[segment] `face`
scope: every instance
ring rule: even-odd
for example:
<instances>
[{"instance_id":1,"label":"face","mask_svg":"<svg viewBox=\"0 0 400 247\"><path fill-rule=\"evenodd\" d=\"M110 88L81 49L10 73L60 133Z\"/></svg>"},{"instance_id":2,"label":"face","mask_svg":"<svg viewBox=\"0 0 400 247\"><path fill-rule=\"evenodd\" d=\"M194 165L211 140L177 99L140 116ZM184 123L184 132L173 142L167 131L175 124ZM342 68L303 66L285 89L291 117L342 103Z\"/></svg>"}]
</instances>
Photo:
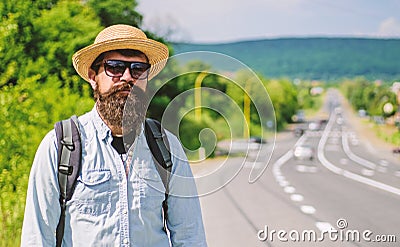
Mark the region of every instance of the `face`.
<instances>
[{"instance_id":1,"label":"face","mask_svg":"<svg viewBox=\"0 0 400 247\"><path fill-rule=\"evenodd\" d=\"M97 73L91 69L89 73L90 82L94 91L94 95L96 100L97 110L108 125L116 127L129 126L129 129L138 129L143 121L145 115L147 103L146 97L144 91L147 85L147 78L142 78L141 73L131 72L128 66L123 69L125 65L131 62L147 63L146 56L125 56L116 52L106 53ZM108 67L106 72L104 62L107 61L107 65L111 65L115 67ZM118 77L112 77L109 75L118 75ZM137 64L138 67L144 64Z\"/></svg>"},{"instance_id":2,"label":"face","mask_svg":"<svg viewBox=\"0 0 400 247\"><path fill-rule=\"evenodd\" d=\"M95 91L97 89L102 94L106 93L113 89L113 88L117 88L122 86L127 83L132 85L136 85L144 91L145 91L147 84L147 79L134 79L129 71L129 68L126 68L121 77L111 77L106 74L102 63L97 74L91 68L89 72L90 84ZM138 56L128 57L118 53L118 52L113 51L105 54L103 61L110 60L117 60L129 62L139 62L146 63L147 61L146 56ZM129 94L129 92L123 91L121 93Z\"/></svg>"}]
</instances>

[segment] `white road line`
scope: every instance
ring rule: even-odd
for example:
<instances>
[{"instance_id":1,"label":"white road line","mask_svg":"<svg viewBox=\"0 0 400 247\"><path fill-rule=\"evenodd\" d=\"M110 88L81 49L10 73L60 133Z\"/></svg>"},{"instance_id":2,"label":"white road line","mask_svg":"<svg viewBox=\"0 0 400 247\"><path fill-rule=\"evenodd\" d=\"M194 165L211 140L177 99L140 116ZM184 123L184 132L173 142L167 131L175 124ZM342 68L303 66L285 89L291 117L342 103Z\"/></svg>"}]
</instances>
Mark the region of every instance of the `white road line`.
<instances>
[{"instance_id":1,"label":"white road line","mask_svg":"<svg viewBox=\"0 0 400 247\"><path fill-rule=\"evenodd\" d=\"M276 161L273 165L273 169L272 171L275 178L279 183L279 177L283 177L280 170L281 166L287 162L291 157L292 159L293 154L292 150L290 150L287 152ZM299 138L295 145L299 145L305 141L306 136L304 134L303 136Z\"/></svg>"},{"instance_id":2,"label":"white road line","mask_svg":"<svg viewBox=\"0 0 400 247\"><path fill-rule=\"evenodd\" d=\"M331 230L335 228L329 223L327 222L316 222L316 224L315 224L318 229L322 232L326 232Z\"/></svg>"},{"instance_id":3,"label":"white road line","mask_svg":"<svg viewBox=\"0 0 400 247\"><path fill-rule=\"evenodd\" d=\"M300 202L304 200L304 197L302 195L298 194L292 194L290 197L291 200L296 202Z\"/></svg>"},{"instance_id":4,"label":"white road line","mask_svg":"<svg viewBox=\"0 0 400 247\"><path fill-rule=\"evenodd\" d=\"M317 211L316 210L313 206L306 205L304 205L300 207L301 211L306 214L313 214Z\"/></svg>"},{"instance_id":5,"label":"white road line","mask_svg":"<svg viewBox=\"0 0 400 247\"><path fill-rule=\"evenodd\" d=\"M400 189L380 182L355 174L343 169L339 168L335 166L327 160L324 154L324 146L326 143L328 136L327 134L329 130L332 126L334 116L331 116L325 129L326 132L323 134L318 145L318 157L321 162L327 169L336 174L344 176L358 182L363 183L376 188L395 194L400 196Z\"/></svg>"},{"instance_id":6,"label":"white road line","mask_svg":"<svg viewBox=\"0 0 400 247\"><path fill-rule=\"evenodd\" d=\"M387 173L387 167L385 167L379 166L377 169L377 171L383 173Z\"/></svg>"},{"instance_id":7,"label":"white road line","mask_svg":"<svg viewBox=\"0 0 400 247\"><path fill-rule=\"evenodd\" d=\"M283 180L279 182L279 185L282 187L287 187L289 184L289 182L285 180Z\"/></svg>"},{"instance_id":8,"label":"white road line","mask_svg":"<svg viewBox=\"0 0 400 247\"><path fill-rule=\"evenodd\" d=\"M348 133L345 131L343 131L342 134L342 141L343 149L347 156L352 160L357 163L370 169L375 169L377 165L368 160L362 158L356 155L350 150L348 142Z\"/></svg>"},{"instance_id":9,"label":"white road line","mask_svg":"<svg viewBox=\"0 0 400 247\"><path fill-rule=\"evenodd\" d=\"M364 169L362 169L361 172L362 175L371 177L372 176L375 174L374 170Z\"/></svg>"},{"instance_id":10,"label":"white road line","mask_svg":"<svg viewBox=\"0 0 400 247\"><path fill-rule=\"evenodd\" d=\"M289 194L291 194L295 192L297 190L292 186L286 186L285 188L284 186L284 191Z\"/></svg>"},{"instance_id":11,"label":"white road line","mask_svg":"<svg viewBox=\"0 0 400 247\"><path fill-rule=\"evenodd\" d=\"M386 167L390 164L389 163L387 160L383 159L379 161L379 164L382 166Z\"/></svg>"}]
</instances>

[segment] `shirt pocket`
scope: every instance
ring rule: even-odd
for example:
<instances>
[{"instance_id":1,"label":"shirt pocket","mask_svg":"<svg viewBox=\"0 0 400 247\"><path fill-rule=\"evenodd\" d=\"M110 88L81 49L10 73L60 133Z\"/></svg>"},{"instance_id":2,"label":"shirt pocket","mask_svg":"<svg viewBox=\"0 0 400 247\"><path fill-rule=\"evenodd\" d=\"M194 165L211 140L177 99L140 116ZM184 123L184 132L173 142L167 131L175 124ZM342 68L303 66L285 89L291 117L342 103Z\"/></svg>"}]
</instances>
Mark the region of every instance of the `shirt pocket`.
<instances>
[{"instance_id":1,"label":"shirt pocket","mask_svg":"<svg viewBox=\"0 0 400 247\"><path fill-rule=\"evenodd\" d=\"M73 193L77 195L76 200L76 205L78 210L81 214L94 216L98 216L103 214L107 214L110 210L111 204L111 199L110 182L111 174L110 170L89 170L85 171L82 171L82 175L78 177L76 190L79 190Z\"/></svg>"}]
</instances>

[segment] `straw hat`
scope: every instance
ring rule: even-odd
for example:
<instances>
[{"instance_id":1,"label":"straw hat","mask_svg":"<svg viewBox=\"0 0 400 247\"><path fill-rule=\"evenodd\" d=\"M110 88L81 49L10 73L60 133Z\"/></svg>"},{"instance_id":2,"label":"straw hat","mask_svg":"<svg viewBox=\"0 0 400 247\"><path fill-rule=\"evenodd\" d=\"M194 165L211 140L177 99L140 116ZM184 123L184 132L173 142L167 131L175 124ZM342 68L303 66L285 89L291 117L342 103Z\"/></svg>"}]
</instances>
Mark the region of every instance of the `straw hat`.
<instances>
[{"instance_id":1,"label":"straw hat","mask_svg":"<svg viewBox=\"0 0 400 247\"><path fill-rule=\"evenodd\" d=\"M155 76L164 68L169 54L167 46L161 43L151 39L148 39L144 32L137 28L132 26L119 24L107 27L98 34L93 44L83 48L75 53L72 58L74 67L78 74L85 80L89 82L88 72L90 67L96 58L102 53L108 51L119 49L134 49L143 52L147 57L151 66L149 73L149 80Z\"/></svg>"}]
</instances>

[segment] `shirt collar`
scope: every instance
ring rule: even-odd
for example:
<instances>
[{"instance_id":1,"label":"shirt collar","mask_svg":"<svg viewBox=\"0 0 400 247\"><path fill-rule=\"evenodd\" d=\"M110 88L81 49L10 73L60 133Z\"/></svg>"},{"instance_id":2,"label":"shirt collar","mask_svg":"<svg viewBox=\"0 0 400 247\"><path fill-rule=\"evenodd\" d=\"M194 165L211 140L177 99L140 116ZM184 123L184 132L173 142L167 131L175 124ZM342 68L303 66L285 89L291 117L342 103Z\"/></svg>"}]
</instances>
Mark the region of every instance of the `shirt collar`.
<instances>
[{"instance_id":1,"label":"shirt collar","mask_svg":"<svg viewBox=\"0 0 400 247\"><path fill-rule=\"evenodd\" d=\"M111 136L111 131L110 129L105 123L100 116L97 110L96 103L92 110L92 117L95 128L96 129L98 133L100 138L103 140L110 136Z\"/></svg>"}]
</instances>

